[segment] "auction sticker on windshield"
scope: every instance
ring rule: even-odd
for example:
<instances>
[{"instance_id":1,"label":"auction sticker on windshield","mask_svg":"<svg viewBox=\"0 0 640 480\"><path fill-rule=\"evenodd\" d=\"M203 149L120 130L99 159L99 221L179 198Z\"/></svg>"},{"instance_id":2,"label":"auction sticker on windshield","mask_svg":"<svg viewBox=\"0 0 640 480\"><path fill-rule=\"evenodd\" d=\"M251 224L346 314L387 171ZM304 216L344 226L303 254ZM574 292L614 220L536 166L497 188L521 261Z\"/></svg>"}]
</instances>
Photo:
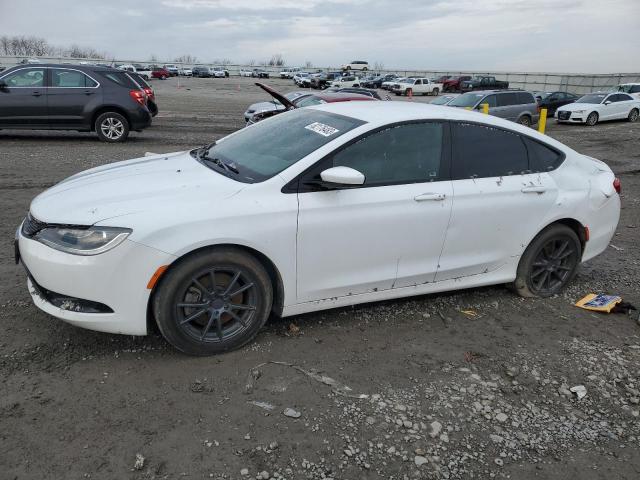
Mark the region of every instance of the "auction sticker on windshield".
<instances>
[{"instance_id":1,"label":"auction sticker on windshield","mask_svg":"<svg viewBox=\"0 0 640 480\"><path fill-rule=\"evenodd\" d=\"M325 137L328 137L340 131L335 128L325 124L319 122L315 122L311 124L304 127L305 128L321 135Z\"/></svg>"}]
</instances>

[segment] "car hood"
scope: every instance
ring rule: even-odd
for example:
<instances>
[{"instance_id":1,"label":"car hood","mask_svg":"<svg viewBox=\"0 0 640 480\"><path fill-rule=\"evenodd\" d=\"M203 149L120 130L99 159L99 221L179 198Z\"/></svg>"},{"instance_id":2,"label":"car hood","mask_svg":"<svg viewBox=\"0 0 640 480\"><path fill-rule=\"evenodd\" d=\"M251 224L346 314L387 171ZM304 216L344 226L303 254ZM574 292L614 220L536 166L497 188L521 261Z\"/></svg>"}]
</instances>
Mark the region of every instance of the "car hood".
<instances>
[{"instance_id":1,"label":"car hood","mask_svg":"<svg viewBox=\"0 0 640 480\"><path fill-rule=\"evenodd\" d=\"M251 110L254 112L259 112L275 110L284 110L284 106L280 104L276 104L273 102L264 101L266 102L261 102L255 103L249 106L247 110Z\"/></svg>"},{"instance_id":2,"label":"car hood","mask_svg":"<svg viewBox=\"0 0 640 480\"><path fill-rule=\"evenodd\" d=\"M246 184L235 181L204 166L186 151L163 155L157 155L109 164L82 172L66 179L37 196L31 203L30 212L36 219L49 223L81 225L92 225L96 223L134 213L143 213L147 211L195 207L211 204L229 197L240 191Z\"/></svg>"},{"instance_id":3,"label":"car hood","mask_svg":"<svg viewBox=\"0 0 640 480\"><path fill-rule=\"evenodd\" d=\"M600 104L580 103L575 103L575 102L563 106L559 108L558 109L558 110L563 111L568 111L587 110L591 109L592 110L600 106Z\"/></svg>"}]
</instances>

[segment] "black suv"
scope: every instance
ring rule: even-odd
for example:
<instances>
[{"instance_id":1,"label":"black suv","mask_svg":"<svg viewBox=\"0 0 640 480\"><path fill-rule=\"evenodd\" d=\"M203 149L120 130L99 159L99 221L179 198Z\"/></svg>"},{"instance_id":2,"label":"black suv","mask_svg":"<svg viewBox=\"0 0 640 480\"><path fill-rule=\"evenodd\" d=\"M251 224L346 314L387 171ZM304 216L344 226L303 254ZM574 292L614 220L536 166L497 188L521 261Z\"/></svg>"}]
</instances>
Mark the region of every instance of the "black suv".
<instances>
[{"instance_id":1,"label":"black suv","mask_svg":"<svg viewBox=\"0 0 640 480\"><path fill-rule=\"evenodd\" d=\"M45 129L95 131L101 140L107 142L121 142L127 139L130 130L140 131L150 125L152 116L147 106L147 96L137 83L124 71L108 67L81 65L36 64L16 66L0 73L0 129Z\"/></svg>"}]
</instances>

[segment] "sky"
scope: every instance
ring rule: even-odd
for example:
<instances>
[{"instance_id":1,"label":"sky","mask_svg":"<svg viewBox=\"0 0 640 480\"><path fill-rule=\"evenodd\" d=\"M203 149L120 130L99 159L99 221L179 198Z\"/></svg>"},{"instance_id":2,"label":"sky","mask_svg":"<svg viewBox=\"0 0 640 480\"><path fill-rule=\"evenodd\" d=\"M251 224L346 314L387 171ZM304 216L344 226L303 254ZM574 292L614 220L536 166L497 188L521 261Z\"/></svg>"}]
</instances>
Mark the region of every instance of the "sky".
<instances>
[{"instance_id":1,"label":"sky","mask_svg":"<svg viewBox=\"0 0 640 480\"><path fill-rule=\"evenodd\" d=\"M75 44L92 47L118 59L148 61L153 54L166 62L188 53L204 63L226 58L235 63L260 62L280 53L288 65L338 66L356 59L383 66L387 69L421 69L439 71L491 71L601 73L640 72L639 36L640 0L233 0L150 0L137 2L122 0L0 0L0 35L37 35L60 47Z\"/></svg>"}]
</instances>

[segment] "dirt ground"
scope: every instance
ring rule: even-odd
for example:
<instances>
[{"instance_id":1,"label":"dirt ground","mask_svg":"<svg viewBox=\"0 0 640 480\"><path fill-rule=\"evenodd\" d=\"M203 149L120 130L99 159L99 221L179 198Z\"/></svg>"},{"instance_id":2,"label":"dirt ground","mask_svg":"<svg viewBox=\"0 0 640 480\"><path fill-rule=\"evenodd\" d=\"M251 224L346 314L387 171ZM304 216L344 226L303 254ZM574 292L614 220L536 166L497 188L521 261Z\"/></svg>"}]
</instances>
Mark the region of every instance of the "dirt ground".
<instances>
[{"instance_id":1,"label":"dirt ground","mask_svg":"<svg viewBox=\"0 0 640 480\"><path fill-rule=\"evenodd\" d=\"M36 194L73 173L101 164L141 156L146 152L171 152L208 143L243 126L242 113L248 104L267 97L246 78L155 81L160 112L152 127L121 145L105 145L89 133L0 131L0 332L0 479L260 479L411 479L415 478L640 479L640 324L625 314L600 315L577 309L571 304L588 292L616 293L640 307L640 254L637 248L640 225L640 124L614 122L593 127L550 125L547 133L581 152L607 161L622 179L623 214L613 244L604 254L584 265L575 281L562 295L546 300L523 300L501 286L338 309L269 322L254 343L238 351L210 358L191 358L175 352L157 333L143 338L96 333L69 326L35 309L28 295L24 270L13 263L13 235ZM568 388L584 384L588 395L580 401ZM283 91L293 90L291 81L269 81Z\"/></svg>"}]
</instances>

